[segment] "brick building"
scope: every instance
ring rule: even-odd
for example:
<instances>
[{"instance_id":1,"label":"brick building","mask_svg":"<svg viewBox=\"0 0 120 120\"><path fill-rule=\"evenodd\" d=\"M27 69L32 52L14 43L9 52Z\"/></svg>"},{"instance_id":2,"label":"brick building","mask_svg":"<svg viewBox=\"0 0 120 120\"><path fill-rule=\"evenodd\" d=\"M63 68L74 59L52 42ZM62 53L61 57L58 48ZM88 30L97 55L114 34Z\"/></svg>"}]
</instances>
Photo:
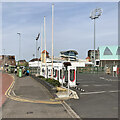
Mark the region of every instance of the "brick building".
<instances>
[{"instance_id":1,"label":"brick building","mask_svg":"<svg viewBox=\"0 0 120 120\"><path fill-rule=\"evenodd\" d=\"M8 65L12 65L15 66L16 65L15 56L13 55L0 55L0 66Z\"/></svg>"}]
</instances>

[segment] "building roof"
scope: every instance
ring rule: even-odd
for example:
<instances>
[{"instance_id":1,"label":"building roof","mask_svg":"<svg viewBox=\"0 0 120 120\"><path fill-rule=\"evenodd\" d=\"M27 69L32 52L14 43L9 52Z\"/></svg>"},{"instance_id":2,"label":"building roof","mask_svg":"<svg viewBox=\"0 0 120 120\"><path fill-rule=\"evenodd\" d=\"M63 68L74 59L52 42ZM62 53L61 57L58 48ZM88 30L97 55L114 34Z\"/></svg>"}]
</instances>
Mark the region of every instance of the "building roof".
<instances>
[{"instance_id":1,"label":"building roof","mask_svg":"<svg viewBox=\"0 0 120 120\"><path fill-rule=\"evenodd\" d=\"M68 50L66 51L62 51L59 53L71 52L75 52L73 53L78 54L78 52L74 50Z\"/></svg>"},{"instance_id":2,"label":"building roof","mask_svg":"<svg viewBox=\"0 0 120 120\"><path fill-rule=\"evenodd\" d=\"M89 55L86 59L90 59Z\"/></svg>"},{"instance_id":3,"label":"building roof","mask_svg":"<svg viewBox=\"0 0 120 120\"><path fill-rule=\"evenodd\" d=\"M42 53L45 53L45 49L44 51L43 49ZM46 52L48 55L49 53L46 51Z\"/></svg>"},{"instance_id":4,"label":"building roof","mask_svg":"<svg viewBox=\"0 0 120 120\"><path fill-rule=\"evenodd\" d=\"M26 62L26 60L19 60L19 62Z\"/></svg>"},{"instance_id":5,"label":"building roof","mask_svg":"<svg viewBox=\"0 0 120 120\"><path fill-rule=\"evenodd\" d=\"M99 48L100 56L100 60L120 60L120 46L100 46Z\"/></svg>"},{"instance_id":6,"label":"building roof","mask_svg":"<svg viewBox=\"0 0 120 120\"><path fill-rule=\"evenodd\" d=\"M29 61L30 62L38 61L38 59L39 58L34 58ZM42 60L40 59L39 59L40 62Z\"/></svg>"}]
</instances>

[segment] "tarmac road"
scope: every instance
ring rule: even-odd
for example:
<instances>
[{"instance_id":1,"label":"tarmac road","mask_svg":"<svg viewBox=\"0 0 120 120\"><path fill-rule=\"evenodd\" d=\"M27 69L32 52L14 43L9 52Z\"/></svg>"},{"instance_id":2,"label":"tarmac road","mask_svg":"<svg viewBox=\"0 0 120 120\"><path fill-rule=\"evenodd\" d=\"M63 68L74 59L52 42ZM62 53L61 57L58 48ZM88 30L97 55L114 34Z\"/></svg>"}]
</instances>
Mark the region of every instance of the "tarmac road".
<instances>
[{"instance_id":1,"label":"tarmac road","mask_svg":"<svg viewBox=\"0 0 120 120\"><path fill-rule=\"evenodd\" d=\"M85 90L85 92L80 92L79 90L73 89L76 90L80 98L79 100L75 100L73 99L66 101L69 106L82 118L118 118L118 78L110 76L103 74L80 74L79 72L77 79L78 77L78 83L80 84L77 86Z\"/></svg>"},{"instance_id":2,"label":"tarmac road","mask_svg":"<svg viewBox=\"0 0 120 120\"><path fill-rule=\"evenodd\" d=\"M8 98L4 105L3 104L2 113L2 118L71 118L71 117L62 105L62 104L56 102L51 100L51 96L48 90L38 82L29 76L28 76L20 78L16 77L15 78L15 83L14 85L14 81L8 90L6 96L7 94Z\"/></svg>"}]
</instances>

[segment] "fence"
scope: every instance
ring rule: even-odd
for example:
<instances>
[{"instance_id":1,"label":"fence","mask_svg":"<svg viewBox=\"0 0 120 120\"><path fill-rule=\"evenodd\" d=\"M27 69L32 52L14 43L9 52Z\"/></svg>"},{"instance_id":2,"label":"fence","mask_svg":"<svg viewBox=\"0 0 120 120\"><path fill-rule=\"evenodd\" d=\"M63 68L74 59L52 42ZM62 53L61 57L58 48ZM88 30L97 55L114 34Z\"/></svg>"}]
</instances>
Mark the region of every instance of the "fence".
<instances>
[{"instance_id":1,"label":"fence","mask_svg":"<svg viewBox=\"0 0 120 120\"><path fill-rule=\"evenodd\" d=\"M37 74L37 70L39 74L40 72L40 68L36 67L30 67L29 70L31 75L33 75Z\"/></svg>"},{"instance_id":2,"label":"fence","mask_svg":"<svg viewBox=\"0 0 120 120\"><path fill-rule=\"evenodd\" d=\"M78 69L77 67L77 72L80 73L100 73L105 72L105 71L104 67L79 67Z\"/></svg>"}]
</instances>

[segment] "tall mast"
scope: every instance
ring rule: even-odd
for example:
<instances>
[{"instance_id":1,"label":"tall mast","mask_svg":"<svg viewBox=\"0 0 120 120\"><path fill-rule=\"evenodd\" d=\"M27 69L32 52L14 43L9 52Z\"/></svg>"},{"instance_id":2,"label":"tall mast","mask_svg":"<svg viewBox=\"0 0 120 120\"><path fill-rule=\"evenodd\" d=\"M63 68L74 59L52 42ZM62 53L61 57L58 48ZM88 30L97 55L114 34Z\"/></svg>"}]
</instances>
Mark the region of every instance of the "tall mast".
<instances>
[{"instance_id":1,"label":"tall mast","mask_svg":"<svg viewBox=\"0 0 120 120\"><path fill-rule=\"evenodd\" d=\"M45 54L44 58L45 66L45 79L46 77L46 35L45 22L45 15L44 18L44 36L45 48Z\"/></svg>"},{"instance_id":2,"label":"tall mast","mask_svg":"<svg viewBox=\"0 0 120 120\"><path fill-rule=\"evenodd\" d=\"M42 46L43 34L43 27L41 27L41 71L40 75L42 75Z\"/></svg>"},{"instance_id":3,"label":"tall mast","mask_svg":"<svg viewBox=\"0 0 120 120\"><path fill-rule=\"evenodd\" d=\"M53 80L53 28L54 16L54 4L52 4L52 66L51 77Z\"/></svg>"}]
</instances>

